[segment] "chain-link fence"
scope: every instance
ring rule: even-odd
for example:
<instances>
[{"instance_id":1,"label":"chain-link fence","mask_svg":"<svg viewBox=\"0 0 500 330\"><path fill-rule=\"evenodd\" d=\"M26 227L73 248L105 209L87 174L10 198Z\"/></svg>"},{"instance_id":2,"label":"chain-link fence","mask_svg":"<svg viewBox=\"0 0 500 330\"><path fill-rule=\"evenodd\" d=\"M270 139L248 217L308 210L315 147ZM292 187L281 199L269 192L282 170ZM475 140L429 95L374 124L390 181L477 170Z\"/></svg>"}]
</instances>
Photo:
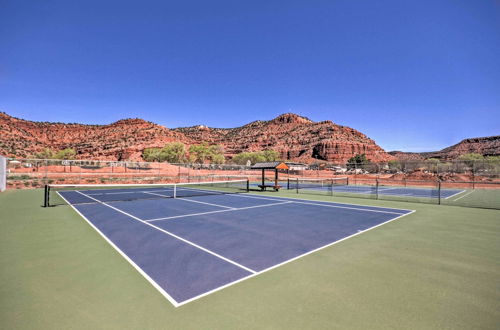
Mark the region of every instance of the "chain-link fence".
<instances>
[{"instance_id":1,"label":"chain-link fence","mask_svg":"<svg viewBox=\"0 0 500 330\"><path fill-rule=\"evenodd\" d=\"M370 198L454 205L500 208L500 162L491 160L441 162L432 160L361 164L321 164L305 165L300 169L280 172L280 184L284 186L289 178L320 178L332 179L345 176L349 181L348 189L337 188L334 192L339 196ZM134 162L79 160L6 159L6 187L12 189L43 187L46 184L87 184L98 183L102 184L125 183L174 183L249 179L254 186L261 180L261 170L252 170L249 166L225 164L190 164L184 163L176 164L152 162ZM274 180L270 172L268 180Z\"/></svg>"},{"instance_id":2,"label":"chain-link fence","mask_svg":"<svg viewBox=\"0 0 500 330\"><path fill-rule=\"evenodd\" d=\"M343 175L367 179L376 177L415 180L468 181L491 181L500 180L500 160L492 159L486 160L463 160L445 161L433 160L411 161L392 161L385 163L349 164L321 163L308 165L305 169L297 172L296 176L313 177L330 177L333 175Z\"/></svg>"},{"instance_id":3,"label":"chain-link fence","mask_svg":"<svg viewBox=\"0 0 500 330\"><path fill-rule=\"evenodd\" d=\"M83 160L23 159L15 159L9 158L6 163L7 187L11 189L32 188L38 188L48 184L87 184L98 183L102 184L113 183L170 183L227 180L247 178L257 178L260 172L252 170L247 166L233 165L189 164L175 164L152 162L131 162L109 161Z\"/></svg>"},{"instance_id":4,"label":"chain-link fence","mask_svg":"<svg viewBox=\"0 0 500 330\"><path fill-rule=\"evenodd\" d=\"M379 178L369 179L349 178L342 179L309 179L297 179L297 184L293 184L296 179L289 179L288 189L299 194L316 194L337 197L365 198L370 199L425 203L483 208L500 209L500 182L489 182L457 181L453 182L413 180L383 179ZM309 182L301 187L300 182Z\"/></svg>"}]
</instances>

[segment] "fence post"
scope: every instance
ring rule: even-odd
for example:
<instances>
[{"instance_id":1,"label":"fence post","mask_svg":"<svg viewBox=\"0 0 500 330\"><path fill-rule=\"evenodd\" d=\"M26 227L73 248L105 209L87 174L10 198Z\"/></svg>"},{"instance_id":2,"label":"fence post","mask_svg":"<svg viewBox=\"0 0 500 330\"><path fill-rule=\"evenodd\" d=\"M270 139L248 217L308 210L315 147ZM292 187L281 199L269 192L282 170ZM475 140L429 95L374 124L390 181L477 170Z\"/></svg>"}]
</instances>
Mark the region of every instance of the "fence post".
<instances>
[{"instance_id":1,"label":"fence post","mask_svg":"<svg viewBox=\"0 0 500 330\"><path fill-rule=\"evenodd\" d=\"M50 162L47 160L45 160L45 166L44 179L44 183L46 184L50 183L47 181L49 180L48 177L48 167Z\"/></svg>"},{"instance_id":2,"label":"fence post","mask_svg":"<svg viewBox=\"0 0 500 330\"><path fill-rule=\"evenodd\" d=\"M49 187L47 183L44 188L44 201L43 203L44 207L48 207L49 205Z\"/></svg>"},{"instance_id":3,"label":"fence post","mask_svg":"<svg viewBox=\"0 0 500 330\"><path fill-rule=\"evenodd\" d=\"M438 180L438 205L441 205L441 182L442 181Z\"/></svg>"},{"instance_id":4,"label":"fence post","mask_svg":"<svg viewBox=\"0 0 500 330\"><path fill-rule=\"evenodd\" d=\"M472 189L475 189L475 167L476 161L473 161L472 164Z\"/></svg>"}]
</instances>

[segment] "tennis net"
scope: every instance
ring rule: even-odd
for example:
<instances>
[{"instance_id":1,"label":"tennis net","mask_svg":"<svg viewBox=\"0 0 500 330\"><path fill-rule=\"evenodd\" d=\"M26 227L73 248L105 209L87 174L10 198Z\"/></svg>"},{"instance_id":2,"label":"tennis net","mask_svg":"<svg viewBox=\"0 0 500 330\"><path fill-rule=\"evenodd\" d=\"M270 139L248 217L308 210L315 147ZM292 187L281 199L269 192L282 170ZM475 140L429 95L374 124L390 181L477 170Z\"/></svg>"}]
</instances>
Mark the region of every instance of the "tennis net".
<instances>
[{"instance_id":1,"label":"tennis net","mask_svg":"<svg viewBox=\"0 0 500 330\"><path fill-rule=\"evenodd\" d=\"M290 190L296 190L298 194L300 190L305 190L309 193L314 192L312 193L332 195L335 189L339 187L348 185L348 177L341 177L339 178L289 178L287 188Z\"/></svg>"},{"instance_id":2,"label":"tennis net","mask_svg":"<svg viewBox=\"0 0 500 330\"><path fill-rule=\"evenodd\" d=\"M73 185L65 184L60 184L46 185L44 195L44 207L59 205L70 204L102 203L105 202L128 201L146 199L175 198L190 197L208 195L230 194L248 192L249 188L249 180L230 180L226 181L196 182L171 184L77 184Z\"/></svg>"}]
</instances>

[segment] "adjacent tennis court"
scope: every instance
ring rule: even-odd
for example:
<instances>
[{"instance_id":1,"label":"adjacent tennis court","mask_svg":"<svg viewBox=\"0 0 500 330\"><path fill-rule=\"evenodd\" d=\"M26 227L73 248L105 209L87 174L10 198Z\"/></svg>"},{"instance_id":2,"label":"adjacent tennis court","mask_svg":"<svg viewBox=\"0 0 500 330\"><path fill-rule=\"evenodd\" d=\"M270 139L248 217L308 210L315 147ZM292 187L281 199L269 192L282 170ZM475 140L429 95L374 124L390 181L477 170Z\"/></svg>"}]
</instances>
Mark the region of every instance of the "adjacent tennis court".
<instances>
[{"instance_id":1,"label":"adjacent tennis court","mask_svg":"<svg viewBox=\"0 0 500 330\"><path fill-rule=\"evenodd\" d=\"M303 179L290 179L287 185L288 189L293 189L299 191L307 192L307 191L334 195L336 193L341 193L367 195L382 195L400 197L409 197L424 198L439 199L437 198L447 199L466 191L462 189L438 189L438 187L428 187L402 186L375 184L371 185L350 183L347 178L321 179L305 178Z\"/></svg>"},{"instance_id":2,"label":"adjacent tennis court","mask_svg":"<svg viewBox=\"0 0 500 330\"><path fill-rule=\"evenodd\" d=\"M250 278L353 236L414 212L409 210L303 200L290 198L270 197L232 193L245 191L244 186L248 187L248 183L232 181L228 183L152 186L101 186L94 188L84 185L79 186L53 187L53 192L70 205L175 306L179 306L231 285ZM46 197L52 193L46 191Z\"/></svg>"}]
</instances>

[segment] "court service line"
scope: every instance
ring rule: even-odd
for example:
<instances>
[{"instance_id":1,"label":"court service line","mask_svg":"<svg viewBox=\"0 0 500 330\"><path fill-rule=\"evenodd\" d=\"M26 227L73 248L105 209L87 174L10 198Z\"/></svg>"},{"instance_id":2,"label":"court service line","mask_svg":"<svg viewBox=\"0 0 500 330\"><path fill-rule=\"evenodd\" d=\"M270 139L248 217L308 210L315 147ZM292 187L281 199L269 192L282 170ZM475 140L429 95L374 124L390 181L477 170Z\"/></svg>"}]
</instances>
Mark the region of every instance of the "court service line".
<instances>
[{"instance_id":1,"label":"court service line","mask_svg":"<svg viewBox=\"0 0 500 330\"><path fill-rule=\"evenodd\" d=\"M123 214L128 216L137 221L139 221L166 234L197 248L214 256L234 265L251 273L255 273L257 272L236 262L223 256L216 253L195 243L181 237L161 228L154 225L141 219L126 212L106 203L84 194L77 190L76 192L96 201L97 202Z\"/></svg>"},{"instance_id":2,"label":"court service line","mask_svg":"<svg viewBox=\"0 0 500 330\"><path fill-rule=\"evenodd\" d=\"M179 197L175 199L177 199L186 201L196 203L204 204L218 207L230 209L235 209L232 207L226 206L212 203L204 202L196 200L193 200L185 198L179 198Z\"/></svg>"},{"instance_id":3,"label":"court service line","mask_svg":"<svg viewBox=\"0 0 500 330\"><path fill-rule=\"evenodd\" d=\"M251 206L247 207L235 208L220 210L210 211L198 213L196 213L181 215L166 217L152 219L144 220L145 221L149 222L166 220L178 218L189 217L209 214L226 212L244 210L248 209L266 207L284 204L294 203L294 201L287 201L285 202L274 203L268 204Z\"/></svg>"},{"instance_id":4,"label":"court service line","mask_svg":"<svg viewBox=\"0 0 500 330\"><path fill-rule=\"evenodd\" d=\"M294 202L294 203L311 205L328 207L337 208L348 209L362 211L375 212L379 213L396 214L400 215L403 213L399 212L393 212L389 211L375 210L363 209L359 208L347 207L331 205L321 204L309 202Z\"/></svg>"},{"instance_id":5,"label":"court service line","mask_svg":"<svg viewBox=\"0 0 500 330\"><path fill-rule=\"evenodd\" d=\"M233 209L233 207L226 206L212 203L205 202L183 198L177 197L176 199L182 200L190 202L197 203L214 206L222 208ZM165 195L152 192L146 192L146 191L143 193L159 196L166 198L169 198L173 196L171 196Z\"/></svg>"},{"instance_id":6,"label":"court service line","mask_svg":"<svg viewBox=\"0 0 500 330\"><path fill-rule=\"evenodd\" d=\"M341 206L335 205L321 204L309 202L306 202L302 199L292 198L288 197L284 197L282 198L287 198L294 199L293 203L304 204L322 206L336 208L349 209L363 211L380 213L397 214L401 215L403 213L399 212L396 212L377 210L366 209L353 207ZM258 197L251 196L247 195L230 194L229 196L233 196L250 198L263 199L273 200L277 200L277 199ZM406 211L414 211L412 210L403 210ZM303 200L301 201L296 201L298 200ZM377 206L372 206L375 207Z\"/></svg>"},{"instance_id":7,"label":"court service line","mask_svg":"<svg viewBox=\"0 0 500 330\"><path fill-rule=\"evenodd\" d=\"M186 304L198 299L241 282L248 279L255 277L269 271L309 255L339 243L348 239L359 235L376 228L416 212L414 209L410 213L402 214L396 217L374 226L358 232L343 238L302 254L292 258L285 261L262 270L248 276L226 284L222 286L189 299L181 302L179 306Z\"/></svg>"},{"instance_id":8,"label":"court service line","mask_svg":"<svg viewBox=\"0 0 500 330\"><path fill-rule=\"evenodd\" d=\"M453 200L453 201L457 201L464 197L465 197L473 193L475 191L473 190L469 192Z\"/></svg>"},{"instance_id":9,"label":"court service line","mask_svg":"<svg viewBox=\"0 0 500 330\"><path fill-rule=\"evenodd\" d=\"M302 198L286 197L260 197L255 195L249 194L228 194L227 196L245 197L249 198L260 199L277 201L282 200L290 200L297 201L295 200L304 201L310 201L310 200ZM381 209L387 209L399 211L416 211L411 209L394 208L377 206L369 205L365 205L353 203L347 203L349 204L330 201L316 201L318 202L330 204L351 205L363 207L369 207Z\"/></svg>"}]
</instances>

